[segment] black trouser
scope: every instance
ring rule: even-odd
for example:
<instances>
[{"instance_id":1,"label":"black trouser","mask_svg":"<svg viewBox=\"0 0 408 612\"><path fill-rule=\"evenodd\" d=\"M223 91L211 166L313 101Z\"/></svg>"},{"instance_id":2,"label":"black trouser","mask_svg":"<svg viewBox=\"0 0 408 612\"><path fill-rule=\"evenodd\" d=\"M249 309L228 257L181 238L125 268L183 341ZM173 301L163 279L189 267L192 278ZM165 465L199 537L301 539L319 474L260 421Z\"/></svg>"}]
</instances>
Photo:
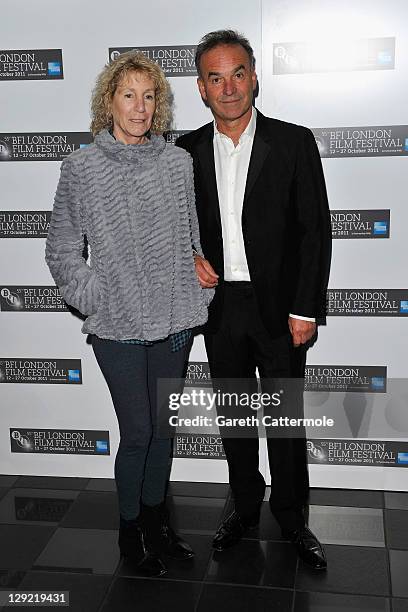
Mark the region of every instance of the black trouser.
<instances>
[{"instance_id":1,"label":"black trouser","mask_svg":"<svg viewBox=\"0 0 408 612\"><path fill-rule=\"evenodd\" d=\"M284 378L303 378L306 359L306 348L302 346L297 348L293 347L290 334L273 340L261 321L254 293L250 282L225 283L223 314L219 329L215 334L205 334L205 340L211 375L215 379L240 378L255 379L256 366L261 379ZM309 487L305 438L268 438L267 442L271 480L270 506L282 529L287 530L295 529L305 524L302 509L307 502ZM257 514L265 493L265 481L259 470L259 441L257 437L240 438L223 437L223 443L228 463L230 483L235 500L235 509L244 517Z\"/></svg>"}]
</instances>

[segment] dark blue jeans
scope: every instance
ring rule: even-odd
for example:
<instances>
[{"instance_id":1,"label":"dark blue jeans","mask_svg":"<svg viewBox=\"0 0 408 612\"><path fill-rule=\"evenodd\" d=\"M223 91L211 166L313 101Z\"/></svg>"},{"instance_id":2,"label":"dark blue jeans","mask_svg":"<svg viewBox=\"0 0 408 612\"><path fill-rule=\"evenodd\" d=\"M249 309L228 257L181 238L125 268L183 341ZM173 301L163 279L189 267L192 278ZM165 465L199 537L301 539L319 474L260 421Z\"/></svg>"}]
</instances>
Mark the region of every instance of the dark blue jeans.
<instances>
[{"instance_id":1,"label":"dark blue jeans","mask_svg":"<svg viewBox=\"0 0 408 612\"><path fill-rule=\"evenodd\" d=\"M123 343L92 336L92 345L98 363L108 385L119 424L120 442L115 462L115 477L118 493L120 514L124 520L133 520L139 515L141 501L150 507L163 502L171 467L172 443L171 438L158 438L156 430L157 381L161 378L172 378L181 379L185 373L185 367L190 345L172 353L170 340L161 341L149 346Z\"/></svg>"}]
</instances>

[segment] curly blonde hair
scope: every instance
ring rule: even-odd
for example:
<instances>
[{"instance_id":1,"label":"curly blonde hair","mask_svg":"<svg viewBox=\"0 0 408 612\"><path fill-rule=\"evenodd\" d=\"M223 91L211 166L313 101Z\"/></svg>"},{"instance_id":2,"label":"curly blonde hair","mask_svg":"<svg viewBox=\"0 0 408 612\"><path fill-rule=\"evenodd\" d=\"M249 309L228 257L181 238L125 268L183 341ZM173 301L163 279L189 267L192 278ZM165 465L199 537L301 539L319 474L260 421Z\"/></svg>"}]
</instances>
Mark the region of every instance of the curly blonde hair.
<instances>
[{"instance_id":1,"label":"curly blonde hair","mask_svg":"<svg viewBox=\"0 0 408 612\"><path fill-rule=\"evenodd\" d=\"M163 71L159 65L145 56L141 51L130 51L122 54L112 62L107 64L98 76L92 93L91 106L91 130L94 136L102 130L112 128L111 103L115 92L119 84L131 72L141 73L152 79L155 85L156 107L152 122L151 131L155 133L161 133L169 128L171 120L171 90Z\"/></svg>"}]
</instances>

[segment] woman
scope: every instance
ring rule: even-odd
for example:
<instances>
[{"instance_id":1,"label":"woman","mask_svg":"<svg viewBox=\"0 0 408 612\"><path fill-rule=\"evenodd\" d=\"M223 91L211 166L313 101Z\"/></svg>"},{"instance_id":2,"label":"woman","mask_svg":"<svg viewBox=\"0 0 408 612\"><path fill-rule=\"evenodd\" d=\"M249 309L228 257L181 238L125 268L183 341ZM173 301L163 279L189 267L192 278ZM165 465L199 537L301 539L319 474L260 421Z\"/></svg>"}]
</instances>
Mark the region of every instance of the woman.
<instances>
[{"instance_id":1,"label":"woman","mask_svg":"<svg viewBox=\"0 0 408 612\"><path fill-rule=\"evenodd\" d=\"M73 153L63 161L46 247L46 261L64 299L87 317L81 331L92 335L92 343L96 358L109 387L119 424L120 442L115 464L115 471L120 513L119 545L122 555L137 563L141 572L148 575L162 575L166 570L162 555L183 559L193 557L193 551L169 526L164 500L171 459L171 440L160 436L157 426L156 403L158 379L182 378L187 358L192 328L204 324L213 291L201 288L195 272L194 252L201 253L195 206L191 157L181 149L168 145L160 134L168 127L170 116L170 88L160 67L140 53L132 51L121 55L100 73L91 101L94 143ZM84 234L91 248L91 266L83 258Z\"/></svg>"}]
</instances>

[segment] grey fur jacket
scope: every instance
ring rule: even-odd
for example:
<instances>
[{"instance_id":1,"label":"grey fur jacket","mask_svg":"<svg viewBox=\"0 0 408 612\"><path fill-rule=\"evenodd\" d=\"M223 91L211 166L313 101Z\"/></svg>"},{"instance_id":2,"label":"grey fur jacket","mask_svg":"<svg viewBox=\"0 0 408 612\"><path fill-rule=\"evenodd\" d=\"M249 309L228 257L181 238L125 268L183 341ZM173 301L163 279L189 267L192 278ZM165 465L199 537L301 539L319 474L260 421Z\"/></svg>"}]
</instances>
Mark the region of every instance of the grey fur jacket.
<instances>
[{"instance_id":1,"label":"grey fur jacket","mask_svg":"<svg viewBox=\"0 0 408 612\"><path fill-rule=\"evenodd\" d=\"M197 216L195 206L192 162L188 153L165 142L161 136L152 135L148 143L140 145L126 145L115 140L106 129L97 135L93 144L74 152L63 161L46 246L46 261L65 301L87 316L82 331L113 340L140 339L153 341L165 338L174 333L204 324L207 319L207 307L213 296L213 290L200 288L194 267L193 248L201 254ZM85 234L91 250L90 265L83 257Z\"/></svg>"}]
</instances>

